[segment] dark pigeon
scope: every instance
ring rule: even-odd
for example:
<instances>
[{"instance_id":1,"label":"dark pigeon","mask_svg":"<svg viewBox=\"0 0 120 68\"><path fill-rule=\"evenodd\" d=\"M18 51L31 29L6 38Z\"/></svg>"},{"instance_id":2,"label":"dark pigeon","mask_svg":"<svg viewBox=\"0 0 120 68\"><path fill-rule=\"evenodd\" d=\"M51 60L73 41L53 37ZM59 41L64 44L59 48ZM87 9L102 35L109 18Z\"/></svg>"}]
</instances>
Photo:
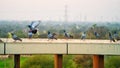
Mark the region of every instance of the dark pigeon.
<instances>
[{"instance_id":1,"label":"dark pigeon","mask_svg":"<svg viewBox=\"0 0 120 68\"><path fill-rule=\"evenodd\" d=\"M115 42L115 39L113 38L111 33L109 31L109 38L111 43L112 41Z\"/></svg>"},{"instance_id":2,"label":"dark pigeon","mask_svg":"<svg viewBox=\"0 0 120 68\"><path fill-rule=\"evenodd\" d=\"M115 31L113 35L114 39L116 39L118 42L120 39L119 34Z\"/></svg>"},{"instance_id":3,"label":"dark pigeon","mask_svg":"<svg viewBox=\"0 0 120 68\"><path fill-rule=\"evenodd\" d=\"M100 36L99 33L95 32L94 33L94 34L97 39L101 37Z\"/></svg>"},{"instance_id":4,"label":"dark pigeon","mask_svg":"<svg viewBox=\"0 0 120 68\"><path fill-rule=\"evenodd\" d=\"M73 38L73 36L69 34L64 30L64 35L66 39Z\"/></svg>"},{"instance_id":5,"label":"dark pigeon","mask_svg":"<svg viewBox=\"0 0 120 68\"><path fill-rule=\"evenodd\" d=\"M13 33L11 33L12 37L14 41L18 41L16 40L22 41L22 39L21 39L16 35Z\"/></svg>"},{"instance_id":6,"label":"dark pigeon","mask_svg":"<svg viewBox=\"0 0 120 68\"><path fill-rule=\"evenodd\" d=\"M51 39L56 39L57 41L56 34L57 33L52 33L52 35L48 30L48 40Z\"/></svg>"}]
</instances>

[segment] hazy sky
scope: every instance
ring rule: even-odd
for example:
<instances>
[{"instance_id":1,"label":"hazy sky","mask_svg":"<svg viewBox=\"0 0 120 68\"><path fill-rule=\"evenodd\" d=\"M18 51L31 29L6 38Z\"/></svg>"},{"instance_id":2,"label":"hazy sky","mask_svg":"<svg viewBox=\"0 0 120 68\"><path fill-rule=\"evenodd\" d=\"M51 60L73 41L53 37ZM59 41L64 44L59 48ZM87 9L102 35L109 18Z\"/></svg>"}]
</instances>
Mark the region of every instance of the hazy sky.
<instances>
[{"instance_id":1,"label":"hazy sky","mask_svg":"<svg viewBox=\"0 0 120 68\"><path fill-rule=\"evenodd\" d=\"M71 21L120 21L120 0L0 0L0 20L51 20L64 21L65 17L65 5L69 6L67 8L67 10L68 20Z\"/></svg>"}]
</instances>

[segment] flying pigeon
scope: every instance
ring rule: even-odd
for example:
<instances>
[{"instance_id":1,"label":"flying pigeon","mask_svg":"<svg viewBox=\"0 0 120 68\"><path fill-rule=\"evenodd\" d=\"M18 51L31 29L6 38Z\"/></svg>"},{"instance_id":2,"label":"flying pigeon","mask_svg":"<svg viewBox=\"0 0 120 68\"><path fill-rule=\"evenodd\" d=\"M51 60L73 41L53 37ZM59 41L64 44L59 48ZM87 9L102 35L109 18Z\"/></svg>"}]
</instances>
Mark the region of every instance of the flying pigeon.
<instances>
[{"instance_id":1,"label":"flying pigeon","mask_svg":"<svg viewBox=\"0 0 120 68\"><path fill-rule=\"evenodd\" d=\"M37 29L36 29L40 23L42 21L32 21L30 25L28 25L29 29L31 30L33 34L36 34L37 33Z\"/></svg>"}]
</instances>

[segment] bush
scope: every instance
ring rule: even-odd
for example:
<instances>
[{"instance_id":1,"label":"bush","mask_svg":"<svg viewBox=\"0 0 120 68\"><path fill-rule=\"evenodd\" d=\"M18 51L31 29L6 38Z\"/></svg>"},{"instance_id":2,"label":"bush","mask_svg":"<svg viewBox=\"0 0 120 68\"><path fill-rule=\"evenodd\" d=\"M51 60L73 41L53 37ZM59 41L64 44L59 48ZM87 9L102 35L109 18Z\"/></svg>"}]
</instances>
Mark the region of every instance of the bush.
<instances>
[{"instance_id":1,"label":"bush","mask_svg":"<svg viewBox=\"0 0 120 68\"><path fill-rule=\"evenodd\" d=\"M54 68L54 64L53 57L49 55L35 55L37 56L33 56L31 57L22 64L21 68Z\"/></svg>"},{"instance_id":2,"label":"bush","mask_svg":"<svg viewBox=\"0 0 120 68\"><path fill-rule=\"evenodd\" d=\"M120 56L107 56L105 62L105 68L120 68Z\"/></svg>"},{"instance_id":3,"label":"bush","mask_svg":"<svg viewBox=\"0 0 120 68\"><path fill-rule=\"evenodd\" d=\"M71 55L64 55L63 60L63 68L76 68L76 66L73 60L73 57L75 56Z\"/></svg>"},{"instance_id":4,"label":"bush","mask_svg":"<svg viewBox=\"0 0 120 68\"><path fill-rule=\"evenodd\" d=\"M74 61L76 65L76 68L92 68L92 56L90 55L77 55L74 57Z\"/></svg>"}]
</instances>

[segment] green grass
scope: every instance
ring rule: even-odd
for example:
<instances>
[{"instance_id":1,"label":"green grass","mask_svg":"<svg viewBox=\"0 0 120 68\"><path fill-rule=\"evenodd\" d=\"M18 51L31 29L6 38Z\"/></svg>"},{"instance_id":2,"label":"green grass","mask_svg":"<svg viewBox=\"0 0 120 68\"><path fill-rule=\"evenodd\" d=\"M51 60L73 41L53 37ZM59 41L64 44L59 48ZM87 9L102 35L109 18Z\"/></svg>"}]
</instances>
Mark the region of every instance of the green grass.
<instances>
[{"instance_id":1,"label":"green grass","mask_svg":"<svg viewBox=\"0 0 120 68\"><path fill-rule=\"evenodd\" d=\"M27 68L48 68L53 68L54 64L54 56L52 55L33 55L30 57L25 57L21 56L20 60L21 68L26 68L25 66L27 66ZM81 63L80 61L81 59L86 59L84 57L82 58L82 57L78 55L79 56L75 55L64 55L63 58L63 68L84 68L80 66L78 67L75 66L78 65ZM105 61L104 59L105 63L105 68L120 68L120 56L105 56ZM0 58L0 68L14 68L14 61L13 57L9 58L5 58L7 59ZM80 62L77 63L75 63L75 60ZM49 65L49 67L45 67L48 66ZM93 67L88 67L91 68ZM82 62L83 63L83 60ZM52 64L52 67L51 66ZM29 66L31 67L28 67Z\"/></svg>"},{"instance_id":2,"label":"green grass","mask_svg":"<svg viewBox=\"0 0 120 68\"><path fill-rule=\"evenodd\" d=\"M14 68L14 61L13 57L11 58L3 58L5 59L1 58L0 59L0 68ZM25 60L29 59L27 58L29 57L21 57L20 60L20 64L23 64Z\"/></svg>"},{"instance_id":3,"label":"green grass","mask_svg":"<svg viewBox=\"0 0 120 68\"><path fill-rule=\"evenodd\" d=\"M13 68L13 62L12 58L5 58L3 59L4 58L0 59L0 68Z\"/></svg>"},{"instance_id":4,"label":"green grass","mask_svg":"<svg viewBox=\"0 0 120 68\"><path fill-rule=\"evenodd\" d=\"M54 60L53 55L34 55L32 56L24 62L21 66L21 68L54 68L54 62L53 58Z\"/></svg>"}]
</instances>

